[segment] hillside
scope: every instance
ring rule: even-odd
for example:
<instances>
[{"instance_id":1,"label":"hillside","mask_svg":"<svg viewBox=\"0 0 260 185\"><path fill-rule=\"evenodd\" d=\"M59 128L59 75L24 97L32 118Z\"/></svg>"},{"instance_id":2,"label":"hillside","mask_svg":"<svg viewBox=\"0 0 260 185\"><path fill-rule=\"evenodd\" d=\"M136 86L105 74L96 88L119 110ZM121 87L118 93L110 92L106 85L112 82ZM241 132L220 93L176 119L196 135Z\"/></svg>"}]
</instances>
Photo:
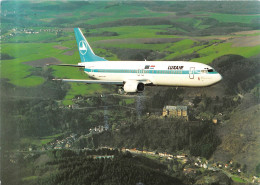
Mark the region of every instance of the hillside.
<instances>
[{"instance_id":1,"label":"hillside","mask_svg":"<svg viewBox=\"0 0 260 185\"><path fill-rule=\"evenodd\" d=\"M217 130L218 134L222 141L220 145L217 148L212 157L216 161L220 161L227 162L231 160L238 162L242 165L246 165L249 172L255 173L256 166L260 163L259 152L260 154L260 127L259 123L260 117L259 97L257 97L251 93L247 93L242 99L242 103L233 111L229 120L223 123L223 125Z\"/></svg>"},{"instance_id":2,"label":"hillside","mask_svg":"<svg viewBox=\"0 0 260 185\"><path fill-rule=\"evenodd\" d=\"M18 173L12 173L12 169L17 170L14 164L9 164L10 166L4 173L4 177L2 182L14 185L17 184L37 184L41 185L74 184L82 185L87 184L96 185L119 184L131 185L134 184L148 184L155 185L159 184L180 185L184 184L177 178L166 174L167 166L156 161L140 156L132 156L131 153L123 153L117 150L112 150L102 149L100 150L88 150L77 152L70 150L61 150L45 152L44 154L40 155L28 156L27 159L22 159L17 162L19 165L23 165L23 169ZM33 172L30 172L29 168L34 168ZM3 163L8 165L8 160ZM7 178L10 181L6 181Z\"/></svg>"}]
</instances>

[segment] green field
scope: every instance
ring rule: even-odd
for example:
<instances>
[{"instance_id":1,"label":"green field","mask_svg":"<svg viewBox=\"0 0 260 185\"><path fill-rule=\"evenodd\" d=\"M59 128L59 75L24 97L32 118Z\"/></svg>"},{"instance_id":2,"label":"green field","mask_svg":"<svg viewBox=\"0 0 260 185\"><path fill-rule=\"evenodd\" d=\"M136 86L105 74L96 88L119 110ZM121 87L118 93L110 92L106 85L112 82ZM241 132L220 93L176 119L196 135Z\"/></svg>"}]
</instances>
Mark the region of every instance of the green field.
<instances>
[{"instance_id":1,"label":"green field","mask_svg":"<svg viewBox=\"0 0 260 185\"><path fill-rule=\"evenodd\" d=\"M102 93L105 93L107 90L102 87L102 85L98 84L88 84L88 85L80 83L69 83L71 86L71 88L65 97L63 103L65 105L69 105L73 104L73 103L72 99L77 95L90 95Z\"/></svg>"},{"instance_id":2,"label":"green field","mask_svg":"<svg viewBox=\"0 0 260 185\"><path fill-rule=\"evenodd\" d=\"M90 20L87 21L88 24L90 24L94 25L112 21L114 21L127 18L131 18L148 17L152 16L153 17L157 17L168 16L168 14L166 13L159 13L151 11L141 6L137 7L137 6L130 5L126 6L118 4L114 5L113 7L113 5L108 8L104 7L101 6L99 10L100 12L101 10L104 14L108 14L109 16L94 18L90 17ZM93 11L94 7L93 8L89 7L88 10Z\"/></svg>"},{"instance_id":3,"label":"green field","mask_svg":"<svg viewBox=\"0 0 260 185\"><path fill-rule=\"evenodd\" d=\"M257 55L260 53L260 46L248 47L232 47L232 43L230 43L226 42L228 43L223 43L215 45L210 46L200 50L197 52L199 53L201 57L199 58L193 59L193 61L195 61L205 63L210 63L215 59L221 56L229 54L235 54L243 56L248 58L249 57Z\"/></svg>"},{"instance_id":4,"label":"green field","mask_svg":"<svg viewBox=\"0 0 260 185\"><path fill-rule=\"evenodd\" d=\"M29 146L34 145L39 147L48 143L52 141L58 137L62 135L63 134L57 134L53 135L40 138L24 138L21 140L21 144L24 145L25 145Z\"/></svg>"},{"instance_id":5,"label":"green field","mask_svg":"<svg viewBox=\"0 0 260 185\"><path fill-rule=\"evenodd\" d=\"M21 180L24 181L30 181L34 180L38 178L38 176L27 176L29 177L25 177Z\"/></svg>"},{"instance_id":6,"label":"green field","mask_svg":"<svg viewBox=\"0 0 260 185\"><path fill-rule=\"evenodd\" d=\"M39 34L20 34L14 37L9 40L11 42L19 43L20 42L39 42L51 40L56 39L56 35L53 33L43 33Z\"/></svg>"},{"instance_id":7,"label":"green field","mask_svg":"<svg viewBox=\"0 0 260 185\"><path fill-rule=\"evenodd\" d=\"M95 37L89 38L89 41L107 40L112 39L119 39L138 38L178 38L179 36L159 35L155 34L158 32L166 30L168 27L169 29L169 25L162 25L144 26L140 26L136 25L138 26L130 26L110 27L96 29L94 29L89 33L101 33L105 31L114 32L115 32L119 34L119 36L107 37Z\"/></svg>"},{"instance_id":8,"label":"green field","mask_svg":"<svg viewBox=\"0 0 260 185\"><path fill-rule=\"evenodd\" d=\"M44 145L52 141L58 137L62 135L63 134L54 134L56 135L47 136L40 139L42 145Z\"/></svg>"},{"instance_id":9,"label":"green field","mask_svg":"<svg viewBox=\"0 0 260 185\"><path fill-rule=\"evenodd\" d=\"M120 103L120 105L123 105L123 101L126 105L132 104L136 101L135 100L134 98L124 98L126 99L122 99Z\"/></svg>"},{"instance_id":10,"label":"green field","mask_svg":"<svg viewBox=\"0 0 260 185\"><path fill-rule=\"evenodd\" d=\"M236 176L233 176L231 177L233 181L241 183L246 183L248 182Z\"/></svg>"},{"instance_id":11,"label":"green field","mask_svg":"<svg viewBox=\"0 0 260 185\"><path fill-rule=\"evenodd\" d=\"M221 22L230 22L247 23L251 23L251 21L255 19L259 19L259 15L235 15L215 13L209 13L210 17L215 19Z\"/></svg>"}]
</instances>

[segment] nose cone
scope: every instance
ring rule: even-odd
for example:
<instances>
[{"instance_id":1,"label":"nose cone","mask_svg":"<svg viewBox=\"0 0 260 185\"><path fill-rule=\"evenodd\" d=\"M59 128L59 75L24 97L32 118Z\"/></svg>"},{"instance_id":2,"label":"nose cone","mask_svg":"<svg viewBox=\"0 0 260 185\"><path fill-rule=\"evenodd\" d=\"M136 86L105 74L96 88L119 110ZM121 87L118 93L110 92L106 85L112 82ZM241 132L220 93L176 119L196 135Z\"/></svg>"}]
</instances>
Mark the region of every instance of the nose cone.
<instances>
[{"instance_id":1,"label":"nose cone","mask_svg":"<svg viewBox=\"0 0 260 185\"><path fill-rule=\"evenodd\" d=\"M216 80L216 82L218 82L222 80L222 76L218 73Z\"/></svg>"}]
</instances>

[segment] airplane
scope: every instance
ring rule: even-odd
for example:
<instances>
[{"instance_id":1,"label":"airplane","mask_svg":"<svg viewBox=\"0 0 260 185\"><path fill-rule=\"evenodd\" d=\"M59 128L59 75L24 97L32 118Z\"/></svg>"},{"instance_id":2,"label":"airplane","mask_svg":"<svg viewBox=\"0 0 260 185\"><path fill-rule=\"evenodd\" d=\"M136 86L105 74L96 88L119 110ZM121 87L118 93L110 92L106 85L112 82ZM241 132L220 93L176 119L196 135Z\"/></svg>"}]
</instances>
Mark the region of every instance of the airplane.
<instances>
[{"instance_id":1,"label":"airplane","mask_svg":"<svg viewBox=\"0 0 260 185\"><path fill-rule=\"evenodd\" d=\"M95 80L73 79L53 79L65 82L74 82L90 84L111 84L121 86L123 91L126 93L132 93L143 92L146 86L170 86L181 87L179 86L188 87L201 87L210 86L219 82L222 78L222 76L210 66L205 64L195 62L181 61L109 61L96 55L95 54L83 34L80 28L74 28L75 35L77 43L81 61L78 65L62 64L58 66L68 66L84 68L84 72L86 72L90 78Z\"/></svg>"}]
</instances>

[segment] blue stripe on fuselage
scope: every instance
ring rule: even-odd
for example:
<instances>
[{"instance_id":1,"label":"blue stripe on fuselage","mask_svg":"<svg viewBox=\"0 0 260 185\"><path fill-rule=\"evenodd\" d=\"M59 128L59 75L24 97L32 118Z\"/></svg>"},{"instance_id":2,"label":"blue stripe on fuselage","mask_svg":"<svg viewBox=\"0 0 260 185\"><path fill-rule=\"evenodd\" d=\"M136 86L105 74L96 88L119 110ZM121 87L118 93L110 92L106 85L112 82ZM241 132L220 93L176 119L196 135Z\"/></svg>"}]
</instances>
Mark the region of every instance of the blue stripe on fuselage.
<instances>
[{"instance_id":1,"label":"blue stripe on fuselage","mask_svg":"<svg viewBox=\"0 0 260 185\"><path fill-rule=\"evenodd\" d=\"M219 73L215 71L206 73L201 73L200 70L195 70L194 73L190 73L190 71L188 70L142 70L144 69L140 70L132 69L134 70L126 69L91 69L85 68L84 71L88 72L111 73L136 73L141 74L139 73L146 74L217 74Z\"/></svg>"}]
</instances>

